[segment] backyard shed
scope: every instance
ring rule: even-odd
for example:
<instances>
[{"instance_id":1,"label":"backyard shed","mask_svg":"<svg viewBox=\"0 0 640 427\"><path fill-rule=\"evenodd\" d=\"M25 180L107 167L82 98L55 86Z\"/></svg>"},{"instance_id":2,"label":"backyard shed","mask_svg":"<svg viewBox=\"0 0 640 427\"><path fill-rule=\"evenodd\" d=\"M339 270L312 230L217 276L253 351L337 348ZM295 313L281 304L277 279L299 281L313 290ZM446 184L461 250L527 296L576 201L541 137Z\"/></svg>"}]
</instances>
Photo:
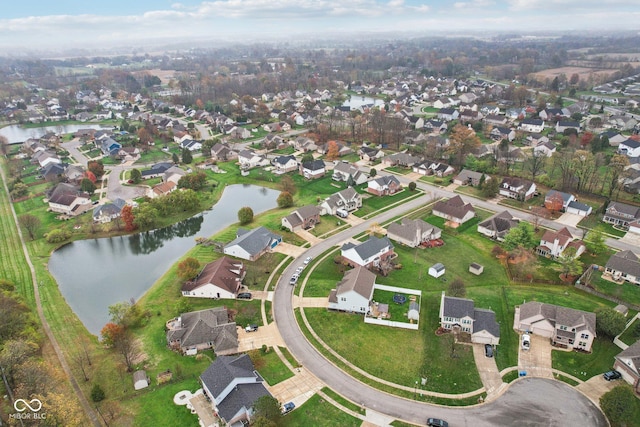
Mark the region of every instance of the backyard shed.
<instances>
[{"instance_id":1,"label":"backyard shed","mask_svg":"<svg viewBox=\"0 0 640 427\"><path fill-rule=\"evenodd\" d=\"M139 370L135 372L134 372L133 376L134 384L134 388L135 390L139 390L145 388L149 386L150 380L146 373L147 372L143 370Z\"/></svg>"},{"instance_id":2,"label":"backyard shed","mask_svg":"<svg viewBox=\"0 0 640 427\"><path fill-rule=\"evenodd\" d=\"M437 263L435 264L429 268L428 274L434 278L438 278L445 274L445 266L441 263Z\"/></svg>"},{"instance_id":3,"label":"backyard shed","mask_svg":"<svg viewBox=\"0 0 640 427\"><path fill-rule=\"evenodd\" d=\"M408 318L409 320L413 320L418 321L419 319L419 304L416 302L411 301L409 305Z\"/></svg>"},{"instance_id":4,"label":"backyard shed","mask_svg":"<svg viewBox=\"0 0 640 427\"><path fill-rule=\"evenodd\" d=\"M481 265L477 263L471 263L469 267L469 272L473 274L478 275L482 274L483 272L484 267Z\"/></svg>"}]
</instances>

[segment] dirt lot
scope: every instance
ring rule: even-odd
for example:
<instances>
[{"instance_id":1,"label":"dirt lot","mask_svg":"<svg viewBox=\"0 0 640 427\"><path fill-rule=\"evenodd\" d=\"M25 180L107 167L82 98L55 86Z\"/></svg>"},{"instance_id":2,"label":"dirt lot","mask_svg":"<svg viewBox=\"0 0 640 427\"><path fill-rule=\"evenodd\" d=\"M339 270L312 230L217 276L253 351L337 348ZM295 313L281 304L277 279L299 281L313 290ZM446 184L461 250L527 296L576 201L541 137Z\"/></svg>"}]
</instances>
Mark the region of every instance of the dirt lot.
<instances>
[{"instance_id":1,"label":"dirt lot","mask_svg":"<svg viewBox=\"0 0 640 427\"><path fill-rule=\"evenodd\" d=\"M163 85L168 83L173 77L174 79L177 72L174 70L169 70L154 69L150 70L146 70L138 72L134 72L133 75L147 73L151 75L155 75L159 77Z\"/></svg>"},{"instance_id":2,"label":"dirt lot","mask_svg":"<svg viewBox=\"0 0 640 427\"><path fill-rule=\"evenodd\" d=\"M578 74L582 80L582 78L587 78L592 73L595 75L609 75L614 73L618 70L606 69L587 68L581 67L563 67L557 68L543 70L533 74L537 80L552 79L557 76L561 74L565 74L569 79L572 74Z\"/></svg>"}]
</instances>

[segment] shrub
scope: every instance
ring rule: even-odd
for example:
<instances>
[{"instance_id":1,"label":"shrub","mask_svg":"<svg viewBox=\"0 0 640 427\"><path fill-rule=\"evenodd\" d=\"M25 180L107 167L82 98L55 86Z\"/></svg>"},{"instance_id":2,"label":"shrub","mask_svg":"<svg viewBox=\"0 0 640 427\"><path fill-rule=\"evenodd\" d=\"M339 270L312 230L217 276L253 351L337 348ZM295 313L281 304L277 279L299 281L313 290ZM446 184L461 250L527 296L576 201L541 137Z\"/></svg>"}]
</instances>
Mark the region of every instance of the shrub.
<instances>
[{"instance_id":1,"label":"shrub","mask_svg":"<svg viewBox=\"0 0 640 427\"><path fill-rule=\"evenodd\" d=\"M91 391L91 398L93 402L99 402L105 399L105 393L103 389L98 384L94 384Z\"/></svg>"},{"instance_id":2,"label":"shrub","mask_svg":"<svg viewBox=\"0 0 640 427\"><path fill-rule=\"evenodd\" d=\"M71 233L69 231L62 229L55 229L50 231L50 232L46 234L46 239L48 243L60 243L64 241L69 239L71 237Z\"/></svg>"},{"instance_id":3,"label":"shrub","mask_svg":"<svg viewBox=\"0 0 640 427\"><path fill-rule=\"evenodd\" d=\"M245 225L248 224L253 221L253 217L254 215L253 210L249 207L242 207L238 212L238 219L241 225Z\"/></svg>"},{"instance_id":4,"label":"shrub","mask_svg":"<svg viewBox=\"0 0 640 427\"><path fill-rule=\"evenodd\" d=\"M410 191L414 191L416 189L417 185L415 182L410 182L408 186L408 187ZM440 181L442 181L441 179Z\"/></svg>"}]
</instances>

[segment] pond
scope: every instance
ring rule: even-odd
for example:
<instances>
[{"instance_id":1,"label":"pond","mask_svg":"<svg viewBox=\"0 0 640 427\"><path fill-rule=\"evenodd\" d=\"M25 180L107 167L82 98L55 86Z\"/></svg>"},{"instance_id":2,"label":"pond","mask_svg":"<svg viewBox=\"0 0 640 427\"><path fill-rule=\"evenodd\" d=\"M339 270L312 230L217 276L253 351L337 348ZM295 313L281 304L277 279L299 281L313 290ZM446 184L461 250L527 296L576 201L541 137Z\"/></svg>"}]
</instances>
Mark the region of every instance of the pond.
<instances>
[{"instance_id":1,"label":"pond","mask_svg":"<svg viewBox=\"0 0 640 427\"><path fill-rule=\"evenodd\" d=\"M351 95L343 102L342 106L348 107L352 110L360 109L363 105L383 106L384 102L383 100L365 96L359 95Z\"/></svg>"},{"instance_id":2,"label":"pond","mask_svg":"<svg viewBox=\"0 0 640 427\"><path fill-rule=\"evenodd\" d=\"M92 333L98 335L102 327L109 321L108 306L121 301L137 300L181 257L195 245L195 237L209 237L237 221L237 211L244 206L250 206L255 214L274 208L279 192L259 186L236 184L227 187L218 203L210 210L169 227L127 236L77 241L64 246L53 253L49 262L49 270L56 280L63 297L88 330Z\"/></svg>"},{"instance_id":3,"label":"pond","mask_svg":"<svg viewBox=\"0 0 640 427\"><path fill-rule=\"evenodd\" d=\"M60 135L74 133L81 129L112 129L112 126L104 126L93 123L95 124L65 125L55 125L30 128L25 128L19 125L12 125L0 128L0 136L4 136L7 140L9 144L15 144L23 142L30 138L39 138L50 132Z\"/></svg>"}]
</instances>

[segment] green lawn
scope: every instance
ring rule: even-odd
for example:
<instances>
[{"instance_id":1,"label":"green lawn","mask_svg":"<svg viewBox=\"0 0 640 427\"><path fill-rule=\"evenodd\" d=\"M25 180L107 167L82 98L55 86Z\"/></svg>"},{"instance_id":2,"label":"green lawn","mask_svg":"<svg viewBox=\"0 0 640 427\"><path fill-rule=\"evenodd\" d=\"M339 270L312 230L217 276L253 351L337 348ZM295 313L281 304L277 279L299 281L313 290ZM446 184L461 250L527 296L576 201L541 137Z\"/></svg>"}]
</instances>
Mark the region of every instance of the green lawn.
<instances>
[{"instance_id":1,"label":"green lawn","mask_svg":"<svg viewBox=\"0 0 640 427\"><path fill-rule=\"evenodd\" d=\"M390 196L376 196L367 194L368 197L363 197L363 206L353 213L354 215L361 218L373 214L377 214L390 208L391 205L402 201L421 196L423 193L420 191L410 191L407 189Z\"/></svg>"},{"instance_id":2,"label":"green lawn","mask_svg":"<svg viewBox=\"0 0 640 427\"><path fill-rule=\"evenodd\" d=\"M638 286L625 281L621 284L616 283L602 278L602 273L598 271L593 273L590 283L596 290L607 295L613 296L622 300L636 305L640 305L640 291Z\"/></svg>"},{"instance_id":3,"label":"green lawn","mask_svg":"<svg viewBox=\"0 0 640 427\"><path fill-rule=\"evenodd\" d=\"M638 333L640 325L640 319L636 319L621 335L619 339L623 342L628 345L632 345L633 344L640 339L640 334Z\"/></svg>"},{"instance_id":4,"label":"green lawn","mask_svg":"<svg viewBox=\"0 0 640 427\"><path fill-rule=\"evenodd\" d=\"M185 406L178 406L173 403L173 397L180 391L187 390L194 392L200 387L196 378L186 380L157 387L153 387L134 397L127 399L121 404L131 412L136 414L133 420L133 425L142 427L149 426L191 426L196 427L199 425L197 415L191 413L189 409Z\"/></svg>"},{"instance_id":5,"label":"green lawn","mask_svg":"<svg viewBox=\"0 0 640 427\"><path fill-rule=\"evenodd\" d=\"M392 167L385 168L385 170L402 175L404 175L408 174L412 172L412 169L403 167L392 166Z\"/></svg>"},{"instance_id":6,"label":"green lawn","mask_svg":"<svg viewBox=\"0 0 640 427\"><path fill-rule=\"evenodd\" d=\"M366 411L359 405L353 403L327 387L322 388L322 392L341 405L353 411L364 415Z\"/></svg>"},{"instance_id":7,"label":"green lawn","mask_svg":"<svg viewBox=\"0 0 640 427\"><path fill-rule=\"evenodd\" d=\"M294 375L280 359L276 353L271 347L266 354L260 349L253 350L248 353L253 363L255 368L270 386L272 386L292 377Z\"/></svg>"},{"instance_id":8,"label":"green lawn","mask_svg":"<svg viewBox=\"0 0 640 427\"><path fill-rule=\"evenodd\" d=\"M591 230L596 231L616 237L623 237L627 232L616 228L609 224L602 221L600 215L592 215L587 217L580 222L578 226Z\"/></svg>"},{"instance_id":9,"label":"green lawn","mask_svg":"<svg viewBox=\"0 0 640 427\"><path fill-rule=\"evenodd\" d=\"M327 237L342 230L342 227L346 224L343 220L336 216L322 216L320 223L316 224L313 229L309 230L314 236L322 236Z\"/></svg>"},{"instance_id":10,"label":"green lawn","mask_svg":"<svg viewBox=\"0 0 640 427\"><path fill-rule=\"evenodd\" d=\"M283 417L278 425L284 427L314 426L333 427L359 427L362 423L362 421L340 410L320 397L317 393L301 406Z\"/></svg>"},{"instance_id":11,"label":"green lawn","mask_svg":"<svg viewBox=\"0 0 640 427\"><path fill-rule=\"evenodd\" d=\"M594 341L591 354L576 352L569 352L558 350L552 351L552 367L560 370L581 379L586 380L594 376L599 375L611 369L614 362L614 357L622 350L609 339L597 337Z\"/></svg>"}]
</instances>

